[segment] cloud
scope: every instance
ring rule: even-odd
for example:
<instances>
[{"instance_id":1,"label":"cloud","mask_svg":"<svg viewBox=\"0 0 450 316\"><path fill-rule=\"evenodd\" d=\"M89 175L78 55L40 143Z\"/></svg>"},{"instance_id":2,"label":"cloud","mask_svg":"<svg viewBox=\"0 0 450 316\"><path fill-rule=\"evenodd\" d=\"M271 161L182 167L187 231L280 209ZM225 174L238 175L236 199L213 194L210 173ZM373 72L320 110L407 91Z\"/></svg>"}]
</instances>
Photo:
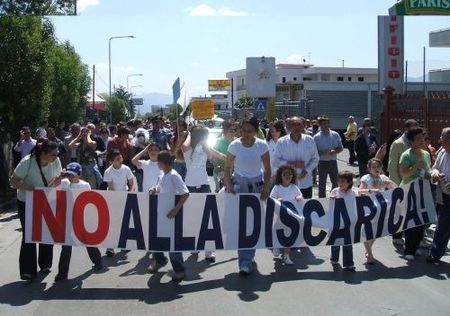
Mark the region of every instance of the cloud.
<instances>
[{"instance_id":1,"label":"cloud","mask_svg":"<svg viewBox=\"0 0 450 316\"><path fill-rule=\"evenodd\" d=\"M247 12L243 11L238 11L225 7L221 7L223 8L216 9L209 5L205 4L201 4L193 8L188 8L187 10L190 16L246 16L250 15Z\"/></svg>"},{"instance_id":2,"label":"cloud","mask_svg":"<svg viewBox=\"0 0 450 316\"><path fill-rule=\"evenodd\" d=\"M93 6L95 6L99 4L100 2L100 0L78 0L77 7L77 11L80 12L85 11L88 7Z\"/></svg>"},{"instance_id":3,"label":"cloud","mask_svg":"<svg viewBox=\"0 0 450 316\"><path fill-rule=\"evenodd\" d=\"M286 62L289 63L304 63L305 60L306 62L306 58L302 55L297 53L293 53L286 58Z\"/></svg>"}]
</instances>

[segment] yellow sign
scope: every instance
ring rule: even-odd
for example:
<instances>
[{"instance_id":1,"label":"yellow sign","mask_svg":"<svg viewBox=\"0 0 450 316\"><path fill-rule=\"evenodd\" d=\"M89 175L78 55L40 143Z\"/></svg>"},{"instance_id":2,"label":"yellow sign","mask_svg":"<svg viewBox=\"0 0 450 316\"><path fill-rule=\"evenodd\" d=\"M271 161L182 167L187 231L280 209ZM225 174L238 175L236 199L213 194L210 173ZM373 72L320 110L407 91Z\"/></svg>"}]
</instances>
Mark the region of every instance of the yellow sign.
<instances>
[{"instance_id":1,"label":"yellow sign","mask_svg":"<svg viewBox=\"0 0 450 316\"><path fill-rule=\"evenodd\" d=\"M214 107L214 101L211 99L199 99L195 100L192 100L192 111L191 115L193 119L198 120L205 120L213 118L215 114Z\"/></svg>"},{"instance_id":2,"label":"yellow sign","mask_svg":"<svg viewBox=\"0 0 450 316\"><path fill-rule=\"evenodd\" d=\"M231 81L229 80L208 80L208 90L211 91L225 91L231 89Z\"/></svg>"}]
</instances>

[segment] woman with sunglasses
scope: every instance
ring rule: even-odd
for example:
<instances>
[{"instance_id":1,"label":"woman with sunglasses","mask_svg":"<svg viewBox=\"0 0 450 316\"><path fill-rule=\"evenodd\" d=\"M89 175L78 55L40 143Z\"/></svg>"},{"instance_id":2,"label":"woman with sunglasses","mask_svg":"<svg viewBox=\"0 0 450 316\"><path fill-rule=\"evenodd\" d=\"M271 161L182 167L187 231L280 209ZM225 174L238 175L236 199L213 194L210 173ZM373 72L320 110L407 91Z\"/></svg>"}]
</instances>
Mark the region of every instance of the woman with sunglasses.
<instances>
[{"instance_id":1,"label":"woman with sunglasses","mask_svg":"<svg viewBox=\"0 0 450 316\"><path fill-rule=\"evenodd\" d=\"M279 120L274 122L270 124L269 132L267 135L266 139L269 149L270 158L272 175L271 175L273 180L274 179L277 171L276 165L277 165L275 157L275 150L277 143L279 139L287 134L286 131L285 126L283 121Z\"/></svg>"},{"instance_id":2,"label":"woman with sunglasses","mask_svg":"<svg viewBox=\"0 0 450 316\"><path fill-rule=\"evenodd\" d=\"M36 188L41 187L55 187L61 184L61 179L60 175L62 170L60 161L58 157L58 148L57 144L46 139L40 139L30 154L22 159L14 171L10 179L10 185L17 190L17 195L18 213L22 229L22 240L19 259L20 271L20 276L22 280L30 281L36 278L37 274L37 261L42 273L48 274L52 265L53 255L53 245L39 244L39 256L37 260L36 243L25 243L25 229L26 191L32 191Z\"/></svg>"},{"instance_id":3,"label":"woman with sunglasses","mask_svg":"<svg viewBox=\"0 0 450 316\"><path fill-rule=\"evenodd\" d=\"M266 200L269 195L270 176L271 176L269 149L266 142L256 138L256 134L259 128L259 124L257 119L254 117L243 121L241 130L242 136L234 141L229 145L228 150L224 174L224 180L227 192L232 194L239 193L261 193L260 200ZM240 274L245 276L252 272L255 253L254 249L248 250L238 250L238 259ZM231 174L232 170L234 170L232 179Z\"/></svg>"}]
</instances>

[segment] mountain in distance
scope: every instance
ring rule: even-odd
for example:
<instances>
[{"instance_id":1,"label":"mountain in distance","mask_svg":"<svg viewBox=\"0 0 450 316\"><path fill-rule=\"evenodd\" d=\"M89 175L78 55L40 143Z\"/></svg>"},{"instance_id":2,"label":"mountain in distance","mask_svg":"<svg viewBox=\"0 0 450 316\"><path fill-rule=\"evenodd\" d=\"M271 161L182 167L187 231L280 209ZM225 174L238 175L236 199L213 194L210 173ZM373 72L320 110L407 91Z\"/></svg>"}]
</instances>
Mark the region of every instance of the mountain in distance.
<instances>
[{"instance_id":1,"label":"mountain in distance","mask_svg":"<svg viewBox=\"0 0 450 316\"><path fill-rule=\"evenodd\" d=\"M154 92L152 93L147 93L136 95L137 98L144 98L143 102L144 104L140 106L140 113L144 114L150 112L151 112L151 106L154 105L164 106L172 103L173 99L172 95L165 94L163 93Z\"/></svg>"}]
</instances>

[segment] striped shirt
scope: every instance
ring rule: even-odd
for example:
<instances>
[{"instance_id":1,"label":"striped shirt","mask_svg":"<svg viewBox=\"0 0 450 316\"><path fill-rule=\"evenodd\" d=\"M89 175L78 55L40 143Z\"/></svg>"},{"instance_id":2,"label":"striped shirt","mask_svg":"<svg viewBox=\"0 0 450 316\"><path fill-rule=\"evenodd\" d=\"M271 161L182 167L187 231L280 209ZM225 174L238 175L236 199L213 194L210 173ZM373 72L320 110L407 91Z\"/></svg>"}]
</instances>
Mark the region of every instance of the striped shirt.
<instances>
[{"instance_id":1,"label":"striped shirt","mask_svg":"<svg viewBox=\"0 0 450 316\"><path fill-rule=\"evenodd\" d=\"M303 133L300 140L298 143L291 139L290 134L280 138L277 142L275 150L275 163L277 167L287 164L293 161L304 161L306 166L302 169L297 167L296 171L298 175L304 170L308 173L303 179L297 181L297 186L301 189L312 187L313 183L312 178L312 171L318 166L319 157L316 145L312 137Z\"/></svg>"}]
</instances>

